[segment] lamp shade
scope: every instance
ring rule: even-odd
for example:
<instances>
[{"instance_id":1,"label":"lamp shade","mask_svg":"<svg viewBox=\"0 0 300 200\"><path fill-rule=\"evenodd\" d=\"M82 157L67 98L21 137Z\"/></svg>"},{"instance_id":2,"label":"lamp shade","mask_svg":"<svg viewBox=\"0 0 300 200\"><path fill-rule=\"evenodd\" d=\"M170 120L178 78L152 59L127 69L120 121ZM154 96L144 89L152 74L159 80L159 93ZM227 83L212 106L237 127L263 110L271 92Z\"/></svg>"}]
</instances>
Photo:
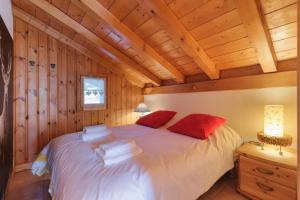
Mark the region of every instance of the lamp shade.
<instances>
[{"instance_id":1,"label":"lamp shade","mask_svg":"<svg viewBox=\"0 0 300 200\"><path fill-rule=\"evenodd\" d=\"M283 128L284 116L283 118L284 110L284 106L282 105L266 105L264 111L264 134L269 136L282 137L283 135Z\"/></svg>"},{"instance_id":2,"label":"lamp shade","mask_svg":"<svg viewBox=\"0 0 300 200\"><path fill-rule=\"evenodd\" d=\"M145 112L150 112L150 110L145 103L140 103L134 110L134 112L144 113Z\"/></svg>"}]
</instances>

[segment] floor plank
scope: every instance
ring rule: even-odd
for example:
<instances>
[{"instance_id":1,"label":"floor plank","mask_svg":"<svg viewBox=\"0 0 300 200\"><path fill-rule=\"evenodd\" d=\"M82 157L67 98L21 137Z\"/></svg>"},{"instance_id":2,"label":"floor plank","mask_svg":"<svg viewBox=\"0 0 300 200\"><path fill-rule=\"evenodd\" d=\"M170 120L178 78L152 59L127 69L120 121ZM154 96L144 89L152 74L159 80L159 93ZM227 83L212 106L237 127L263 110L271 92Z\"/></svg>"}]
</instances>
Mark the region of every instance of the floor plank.
<instances>
[{"instance_id":1,"label":"floor plank","mask_svg":"<svg viewBox=\"0 0 300 200\"><path fill-rule=\"evenodd\" d=\"M48 175L40 177L32 175L30 171L26 171L22 172L16 173L12 182L11 187L5 200L50 200L51 198L48 192L49 181L49 177ZM210 190L196 200L199 200L245 200L247 199L235 191L237 179L232 177L230 174L226 174L219 180L215 184Z\"/></svg>"},{"instance_id":2,"label":"floor plank","mask_svg":"<svg viewBox=\"0 0 300 200\"><path fill-rule=\"evenodd\" d=\"M51 198L48 192L48 187L50 182L49 180L49 176L47 175L41 176L43 177L33 176L30 171L25 171L23 172L16 173L13 179L7 195L6 200L50 200Z\"/></svg>"}]
</instances>

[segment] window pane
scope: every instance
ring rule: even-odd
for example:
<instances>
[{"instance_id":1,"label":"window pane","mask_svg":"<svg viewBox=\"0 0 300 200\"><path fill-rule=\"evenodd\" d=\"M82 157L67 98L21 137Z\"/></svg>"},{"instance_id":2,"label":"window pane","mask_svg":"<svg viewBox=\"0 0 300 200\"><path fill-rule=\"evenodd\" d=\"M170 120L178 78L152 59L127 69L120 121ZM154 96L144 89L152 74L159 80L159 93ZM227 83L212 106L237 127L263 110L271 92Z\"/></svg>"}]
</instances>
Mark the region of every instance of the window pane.
<instances>
[{"instance_id":1,"label":"window pane","mask_svg":"<svg viewBox=\"0 0 300 200\"><path fill-rule=\"evenodd\" d=\"M105 80L100 78L84 78L84 104L104 104L105 102Z\"/></svg>"}]
</instances>

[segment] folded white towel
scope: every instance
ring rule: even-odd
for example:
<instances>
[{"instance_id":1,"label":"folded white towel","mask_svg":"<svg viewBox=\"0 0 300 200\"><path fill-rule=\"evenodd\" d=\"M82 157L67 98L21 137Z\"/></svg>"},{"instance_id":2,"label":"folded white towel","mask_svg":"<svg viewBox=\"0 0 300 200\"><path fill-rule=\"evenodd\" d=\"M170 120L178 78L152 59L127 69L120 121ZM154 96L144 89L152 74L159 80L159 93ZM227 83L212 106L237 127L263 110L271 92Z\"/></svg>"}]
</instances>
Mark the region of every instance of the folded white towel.
<instances>
[{"instance_id":1,"label":"folded white towel","mask_svg":"<svg viewBox=\"0 0 300 200\"><path fill-rule=\"evenodd\" d=\"M86 133L84 133L80 136L82 136L82 140L85 141L89 141L99 139L103 139L110 135L111 134L110 130L106 129L106 130L99 131L95 131Z\"/></svg>"},{"instance_id":2,"label":"folded white towel","mask_svg":"<svg viewBox=\"0 0 300 200\"><path fill-rule=\"evenodd\" d=\"M136 144L134 140L117 140L115 141L103 144L100 144L99 147L98 153L103 156L117 156L123 153L131 150L136 147Z\"/></svg>"},{"instance_id":3,"label":"folded white towel","mask_svg":"<svg viewBox=\"0 0 300 200\"><path fill-rule=\"evenodd\" d=\"M119 163L123 161L128 160L142 153L143 152L141 148L137 146L135 146L135 147L131 149L124 152L123 153L116 156L104 156L103 159L105 166L108 166Z\"/></svg>"},{"instance_id":4,"label":"folded white towel","mask_svg":"<svg viewBox=\"0 0 300 200\"><path fill-rule=\"evenodd\" d=\"M101 132L102 131L107 130L107 129L106 125L102 124L101 125L87 126L83 128L83 133L97 132Z\"/></svg>"}]
</instances>

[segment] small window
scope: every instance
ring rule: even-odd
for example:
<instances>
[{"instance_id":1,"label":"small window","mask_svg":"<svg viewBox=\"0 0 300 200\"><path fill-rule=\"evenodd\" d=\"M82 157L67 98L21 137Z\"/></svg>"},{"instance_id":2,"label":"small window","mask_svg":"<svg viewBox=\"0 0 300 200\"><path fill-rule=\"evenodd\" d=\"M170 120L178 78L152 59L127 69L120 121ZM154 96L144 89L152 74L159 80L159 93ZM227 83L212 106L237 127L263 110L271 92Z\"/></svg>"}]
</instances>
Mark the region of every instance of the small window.
<instances>
[{"instance_id":1,"label":"small window","mask_svg":"<svg viewBox=\"0 0 300 200\"><path fill-rule=\"evenodd\" d=\"M83 99L82 104L83 102L83 109L86 110L99 110L106 109L106 78L90 77L88 77L84 76L83 78L82 76Z\"/></svg>"}]
</instances>

